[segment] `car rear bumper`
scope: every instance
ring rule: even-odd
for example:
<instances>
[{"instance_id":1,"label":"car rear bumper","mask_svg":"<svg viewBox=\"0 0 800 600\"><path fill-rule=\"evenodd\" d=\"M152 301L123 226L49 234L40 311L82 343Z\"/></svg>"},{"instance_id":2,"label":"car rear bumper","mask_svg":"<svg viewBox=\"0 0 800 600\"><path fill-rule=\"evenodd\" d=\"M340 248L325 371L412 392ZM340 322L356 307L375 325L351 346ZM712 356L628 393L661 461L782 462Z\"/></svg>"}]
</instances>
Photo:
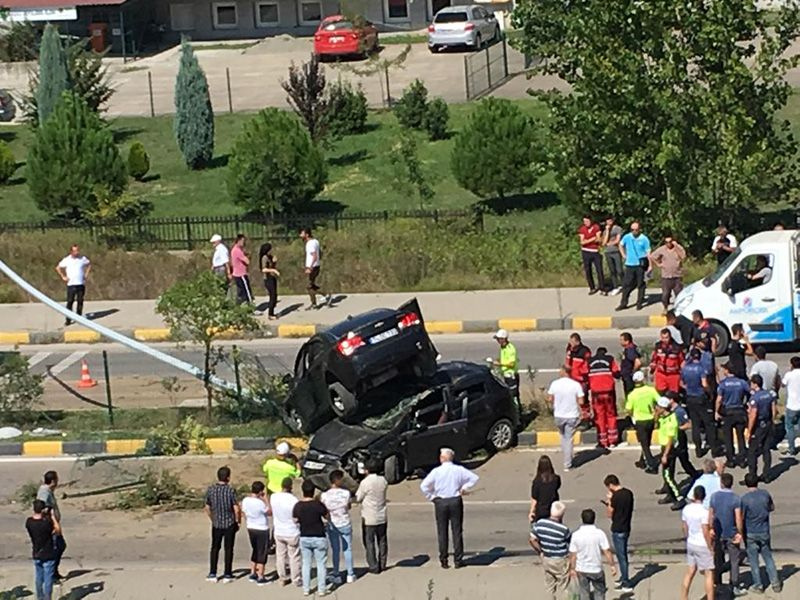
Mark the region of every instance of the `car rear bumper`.
<instances>
[{"instance_id":1,"label":"car rear bumper","mask_svg":"<svg viewBox=\"0 0 800 600\"><path fill-rule=\"evenodd\" d=\"M475 45L476 31L445 31L443 32L437 32L429 33L428 38L428 46L442 46Z\"/></svg>"},{"instance_id":2,"label":"car rear bumper","mask_svg":"<svg viewBox=\"0 0 800 600\"><path fill-rule=\"evenodd\" d=\"M329 56L336 56L356 54L363 52L357 39L354 41L349 40L344 42L335 44L327 44L315 47L315 53L320 55Z\"/></svg>"}]
</instances>

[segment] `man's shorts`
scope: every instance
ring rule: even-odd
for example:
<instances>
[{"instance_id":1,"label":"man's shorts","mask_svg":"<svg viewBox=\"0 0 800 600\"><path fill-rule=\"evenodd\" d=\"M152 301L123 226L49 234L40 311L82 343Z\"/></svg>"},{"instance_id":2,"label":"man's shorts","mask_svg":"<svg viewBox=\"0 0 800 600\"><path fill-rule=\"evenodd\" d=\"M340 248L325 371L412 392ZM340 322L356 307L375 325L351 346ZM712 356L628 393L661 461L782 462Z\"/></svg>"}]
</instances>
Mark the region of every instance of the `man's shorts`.
<instances>
[{"instance_id":1,"label":"man's shorts","mask_svg":"<svg viewBox=\"0 0 800 600\"><path fill-rule=\"evenodd\" d=\"M696 566L700 571L714 570L714 560L713 555L707 546L703 546L687 545L687 564L690 566Z\"/></svg>"}]
</instances>

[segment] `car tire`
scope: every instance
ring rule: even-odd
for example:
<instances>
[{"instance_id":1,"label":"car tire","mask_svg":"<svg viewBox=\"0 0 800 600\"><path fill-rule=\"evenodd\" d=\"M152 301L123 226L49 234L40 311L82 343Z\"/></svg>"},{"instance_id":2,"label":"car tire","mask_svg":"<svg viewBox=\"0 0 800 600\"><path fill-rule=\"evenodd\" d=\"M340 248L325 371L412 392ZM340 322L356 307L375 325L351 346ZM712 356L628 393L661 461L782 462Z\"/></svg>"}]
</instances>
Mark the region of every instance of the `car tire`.
<instances>
[{"instance_id":1,"label":"car tire","mask_svg":"<svg viewBox=\"0 0 800 600\"><path fill-rule=\"evenodd\" d=\"M294 423L298 428L300 432L306 432L306 424L301 416L296 409L290 409L288 415L290 421Z\"/></svg>"},{"instance_id":2,"label":"car tire","mask_svg":"<svg viewBox=\"0 0 800 600\"><path fill-rule=\"evenodd\" d=\"M399 483L405 478L405 474L403 470L403 461L401 456L397 455L391 455L385 459L384 466L384 476L388 483L391 485Z\"/></svg>"},{"instance_id":3,"label":"car tire","mask_svg":"<svg viewBox=\"0 0 800 600\"><path fill-rule=\"evenodd\" d=\"M428 48L429 52L433 54L434 54L438 53L439 49L436 45L429 45Z\"/></svg>"},{"instance_id":4,"label":"car tire","mask_svg":"<svg viewBox=\"0 0 800 600\"><path fill-rule=\"evenodd\" d=\"M492 44L497 43L501 41L501 37L502 35L499 27L496 27L492 38Z\"/></svg>"},{"instance_id":5,"label":"car tire","mask_svg":"<svg viewBox=\"0 0 800 600\"><path fill-rule=\"evenodd\" d=\"M353 393L346 389L344 385L339 382L333 382L328 385L329 395L332 408L335 414L339 417L346 416L353 413L357 407L357 402Z\"/></svg>"},{"instance_id":6,"label":"car tire","mask_svg":"<svg viewBox=\"0 0 800 600\"><path fill-rule=\"evenodd\" d=\"M728 346L730 341L730 336L726 327L719 322L711 321L711 325L713 333L717 340L717 349L714 356L720 357L726 355L728 350Z\"/></svg>"},{"instance_id":7,"label":"car tire","mask_svg":"<svg viewBox=\"0 0 800 600\"><path fill-rule=\"evenodd\" d=\"M476 51L482 49L483 47L483 43L482 38L480 34L476 34L474 48Z\"/></svg>"},{"instance_id":8,"label":"car tire","mask_svg":"<svg viewBox=\"0 0 800 600\"><path fill-rule=\"evenodd\" d=\"M513 423L510 419L502 418L494 423L487 434L487 450L490 452L497 452L507 450L516 444L516 435Z\"/></svg>"}]
</instances>

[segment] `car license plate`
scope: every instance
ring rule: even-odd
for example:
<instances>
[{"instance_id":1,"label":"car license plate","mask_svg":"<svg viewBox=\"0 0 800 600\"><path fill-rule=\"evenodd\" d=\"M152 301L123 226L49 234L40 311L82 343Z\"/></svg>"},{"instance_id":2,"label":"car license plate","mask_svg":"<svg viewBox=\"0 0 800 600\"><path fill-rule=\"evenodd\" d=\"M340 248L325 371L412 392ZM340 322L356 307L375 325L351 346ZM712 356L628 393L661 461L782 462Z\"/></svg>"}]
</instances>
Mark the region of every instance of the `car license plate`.
<instances>
[{"instance_id":1,"label":"car license plate","mask_svg":"<svg viewBox=\"0 0 800 600\"><path fill-rule=\"evenodd\" d=\"M308 461L308 460L303 463L303 467L309 470L316 470L314 471L323 470L326 466L322 463L314 461Z\"/></svg>"},{"instance_id":2,"label":"car license plate","mask_svg":"<svg viewBox=\"0 0 800 600\"><path fill-rule=\"evenodd\" d=\"M337 43L345 41L343 36L332 36L330 39L331 43Z\"/></svg>"},{"instance_id":3,"label":"car license plate","mask_svg":"<svg viewBox=\"0 0 800 600\"><path fill-rule=\"evenodd\" d=\"M374 336L369 339L369 344L376 344L381 342L385 340L396 336L399 334L399 330L395 327Z\"/></svg>"}]
</instances>

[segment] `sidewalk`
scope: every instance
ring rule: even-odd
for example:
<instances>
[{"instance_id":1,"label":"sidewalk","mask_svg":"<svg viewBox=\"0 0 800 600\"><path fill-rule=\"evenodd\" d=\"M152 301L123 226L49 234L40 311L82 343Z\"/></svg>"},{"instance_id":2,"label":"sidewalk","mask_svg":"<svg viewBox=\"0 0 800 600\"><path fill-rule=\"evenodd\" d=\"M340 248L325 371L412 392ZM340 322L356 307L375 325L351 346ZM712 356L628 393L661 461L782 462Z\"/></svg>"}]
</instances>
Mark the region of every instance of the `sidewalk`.
<instances>
[{"instance_id":1,"label":"sidewalk","mask_svg":"<svg viewBox=\"0 0 800 600\"><path fill-rule=\"evenodd\" d=\"M614 311L620 297L588 296L586 288L551 288L507 290L365 294L340 294L334 297L332 306L313 311L304 310L308 303L306 296L282 296L278 306L279 321L269 321L263 316L264 330L257 333L258 337L304 337L353 315L379 307L398 307L415 296L419 300L429 333L468 333L489 332L501 327L510 331L616 329L660 326L664 323L656 290L649 290L650 304L641 311L632 308L619 312ZM74 325L65 329L60 314L39 303L0 304L0 344L33 344L100 341L100 334ZM156 300L131 300L127 301L88 301L83 313L105 326L144 341L160 341L169 339L169 331L154 310ZM263 305L265 298L257 297L257 304Z\"/></svg>"}]
</instances>

